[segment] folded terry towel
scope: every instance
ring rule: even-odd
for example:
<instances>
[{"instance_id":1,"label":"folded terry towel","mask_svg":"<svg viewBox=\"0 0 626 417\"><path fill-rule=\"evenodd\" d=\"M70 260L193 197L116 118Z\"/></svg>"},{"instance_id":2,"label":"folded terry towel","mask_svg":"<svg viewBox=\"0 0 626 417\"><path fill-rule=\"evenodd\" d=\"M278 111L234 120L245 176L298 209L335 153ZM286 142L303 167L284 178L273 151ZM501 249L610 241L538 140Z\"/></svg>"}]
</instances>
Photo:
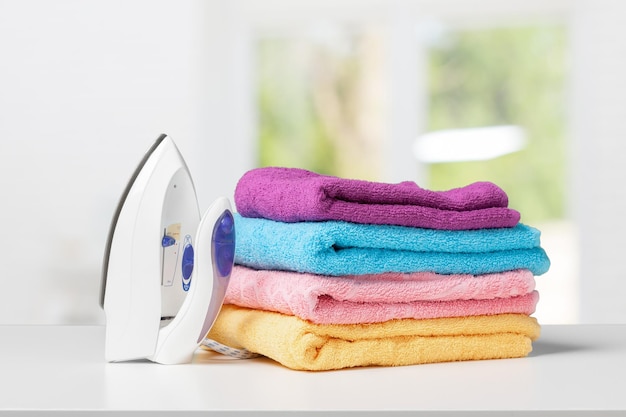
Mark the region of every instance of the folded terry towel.
<instances>
[{"instance_id":1,"label":"folded terry towel","mask_svg":"<svg viewBox=\"0 0 626 417\"><path fill-rule=\"evenodd\" d=\"M475 276L471 275L442 275L430 273L364 275L360 276L334 277L272 270L255 270L240 266L234 266L226 295L225 303L251 308L278 312L299 317L320 324L350 324L384 322L392 319L409 318L417 319L512 313L533 314L538 300L538 293L533 291L535 283L532 273L527 270L508 271L504 273Z\"/></svg>"},{"instance_id":2,"label":"folded terry towel","mask_svg":"<svg viewBox=\"0 0 626 417\"><path fill-rule=\"evenodd\" d=\"M445 274L484 274L519 269L530 269L535 276L545 273L549 267L549 259L540 245L540 231L522 224L509 228L451 231L383 225L371 225L342 222L309 222L287 223L255 218L247 218L235 213L238 238L235 254L235 263L259 269L277 269L328 275L353 275L388 272L409 272L428 271Z\"/></svg>"},{"instance_id":3,"label":"folded terry towel","mask_svg":"<svg viewBox=\"0 0 626 417\"><path fill-rule=\"evenodd\" d=\"M434 191L423 189L413 182L405 182L394 184L381 183L327 176L296 168L268 167L255 169L244 174L236 186L235 201L238 212L247 217L259 217L286 222L339 220L357 223L386 224L449 230L462 230L486 228L512 227L517 224L520 218L519 212L508 208L508 197L502 189L490 182L477 182L463 187L445 191Z\"/></svg>"},{"instance_id":4,"label":"folded terry towel","mask_svg":"<svg viewBox=\"0 0 626 417\"><path fill-rule=\"evenodd\" d=\"M540 327L534 318L521 314L510 314L417 320L410 319L389 321L375 324L333 325L313 324L293 316L225 304L207 338L235 348L244 348L271 358L292 369L305 370L328 370L370 365L393 366L452 361L524 357L532 350L532 341L539 337Z\"/></svg>"}]
</instances>

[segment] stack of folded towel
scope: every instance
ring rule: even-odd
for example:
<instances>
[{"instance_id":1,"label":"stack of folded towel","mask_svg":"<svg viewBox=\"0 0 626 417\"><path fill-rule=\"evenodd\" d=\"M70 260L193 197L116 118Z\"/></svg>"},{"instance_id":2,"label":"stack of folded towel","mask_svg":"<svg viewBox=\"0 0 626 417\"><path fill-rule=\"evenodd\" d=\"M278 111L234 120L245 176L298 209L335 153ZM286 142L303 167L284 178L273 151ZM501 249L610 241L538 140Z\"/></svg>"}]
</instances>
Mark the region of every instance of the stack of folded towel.
<instances>
[{"instance_id":1,"label":"stack of folded towel","mask_svg":"<svg viewBox=\"0 0 626 417\"><path fill-rule=\"evenodd\" d=\"M249 350L271 358L290 368L304 370L325 370L374 365L391 366L450 361L524 357L532 350L531 342L539 336L540 327L532 314L538 301L534 277L548 271L550 261L541 247L539 230L519 223L520 213L508 207L508 196L493 183L481 182L448 191L427 191L410 182L387 184L325 176L301 169L269 167L249 171L239 180L235 193L237 242L234 267L224 306L208 337L220 343Z\"/></svg>"}]
</instances>

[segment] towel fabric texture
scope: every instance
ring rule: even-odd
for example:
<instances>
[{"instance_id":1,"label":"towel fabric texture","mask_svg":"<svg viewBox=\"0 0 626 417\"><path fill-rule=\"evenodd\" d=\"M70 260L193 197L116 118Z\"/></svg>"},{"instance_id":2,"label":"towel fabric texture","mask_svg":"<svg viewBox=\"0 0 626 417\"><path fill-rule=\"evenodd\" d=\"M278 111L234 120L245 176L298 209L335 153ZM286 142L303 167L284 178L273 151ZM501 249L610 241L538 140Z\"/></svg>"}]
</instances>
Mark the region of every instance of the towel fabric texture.
<instances>
[{"instance_id":1,"label":"towel fabric texture","mask_svg":"<svg viewBox=\"0 0 626 417\"><path fill-rule=\"evenodd\" d=\"M272 270L255 270L240 266L234 266L224 302L244 307L278 312L299 317L320 324L342 324L373 323L402 318L424 319L429 318L514 313L533 314L538 300L538 293L534 291L535 283L532 273L527 270L508 271L504 273L477 276L467 275L442 275L430 273L364 275L360 276L333 277Z\"/></svg>"},{"instance_id":2,"label":"towel fabric texture","mask_svg":"<svg viewBox=\"0 0 626 417\"><path fill-rule=\"evenodd\" d=\"M443 191L432 191L421 188L412 181L391 184L341 178L323 175L297 168L267 167L250 170L238 181L235 192L235 202L238 212L245 217L265 218L283 222L321 221L336 220L358 223L398 225L434 229L459 230L512 227L519 223L520 213L507 207L509 198L502 189L490 182L478 182L459 188Z\"/></svg>"},{"instance_id":3,"label":"towel fabric texture","mask_svg":"<svg viewBox=\"0 0 626 417\"><path fill-rule=\"evenodd\" d=\"M314 324L293 316L225 304L207 338L235 348L244 348L271 358L290 368L300 370L329 370L363 366L394 366L453 361L524 357L532 350L531 342L539 336L540 328L535 319L523 314L509 314L416 320L412 319L394 320L373 324L333 325Z\"/></svg>"},{"instance_id":4,"label":"towel fabric texture","mask_svg":"<svg viewBox=\"0 0 626 417\"><path fill-rule=\"evenodd\" d=\"M450 231L397 226L361 224L333 221L288 223L256 218L247 218L235 213L238 240L235 255L235 263L258 269L287 270L333 276L368 274L391 272L411 272L428 271L443 274L485 274L520 269L528 269L535 275L541 275L548 270L550 262L545 252L540 246L540 231L522 224L509 228Z\"/></svg>"},{"instance_id":5,"label":"towel fabric texture","mask_svg":"<svg viewBox=\"0 0 626 417\"><path fill-rule=\"evenodd\" d=\"M447 191L429 191L412 182L391 184L339 178L295 168L268 167L250 170L239 180L235 192L237 241L235 259L224 305L207 338L228 346L264 355L292 369L317 371L366 366L397 366L441 362L525 357L532 349L532 341L538 339L541 327L532 316L539 299L534 277L548 271L550 262L540 243L540 231L519 222L520 213L508 207L507 193L491 182L478 182Z\"/></svg>"}]
</instances>

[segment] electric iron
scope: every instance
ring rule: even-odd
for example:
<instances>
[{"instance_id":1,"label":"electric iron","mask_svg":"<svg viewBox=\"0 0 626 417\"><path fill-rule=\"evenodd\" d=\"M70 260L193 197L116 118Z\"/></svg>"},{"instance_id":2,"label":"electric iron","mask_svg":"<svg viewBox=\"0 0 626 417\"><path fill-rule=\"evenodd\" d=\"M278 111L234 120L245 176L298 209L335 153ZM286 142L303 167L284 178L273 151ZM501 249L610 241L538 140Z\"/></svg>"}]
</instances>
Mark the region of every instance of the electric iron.
<instances>
[{"instance_id":1,"label":"electric iron","mask_svg":"<svg viewBox=\"0 0 626 417\"><path fill-rule=\"evenodd\" d=\"M110 362L143 359L165 364L173 364L190 362L194 352L203 341L220 311L228 284L233 264L235 245L235 227L230 204L226 198L218 198L201 218L193 182L185 162L173 141L167 135L161 135L148 151L137 167L123 193L110 227L103 264L100 303L106 317L105 359Z\"/></svg>"}]
</instances>

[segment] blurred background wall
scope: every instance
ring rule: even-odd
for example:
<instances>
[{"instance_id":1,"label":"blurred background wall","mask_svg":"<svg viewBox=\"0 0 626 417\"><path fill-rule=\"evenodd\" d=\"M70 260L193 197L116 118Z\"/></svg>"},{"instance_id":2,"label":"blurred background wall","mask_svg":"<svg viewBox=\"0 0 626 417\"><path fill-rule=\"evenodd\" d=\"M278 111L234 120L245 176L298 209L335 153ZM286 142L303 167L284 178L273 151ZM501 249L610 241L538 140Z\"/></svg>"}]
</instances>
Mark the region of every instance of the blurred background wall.
<instances>
[{"instance_id":1,"label":"blurred background wall","mask_svg":"<svg viewBox=\"0 0 626 417\"><path fill-rule=\"evenodd\" d=\"M619 217L626 207L624 156L626 149L626 52L626 4L618 0L517 0L505 2L489 0L326 0L88 1L0 0L0 178L4 232L0 244L3 289L0 293L0 324L105 323L98 302L101 264L108 226L122 189L139 159L160 133L172 135L187 160L203 210L220 194L231 197L237 180L249 168L268 165L296 166L334 175L388 182L412 180L429 189L448 189L479 180L494 181L508 191L511 206L522 212L522 221L542 230L542 243L553 261L551 271L536 279L542 297L536 315L542 323L626 322L626 274L619 263L626 227ZM414 150L427 133L443 132L468 141L469 127L516 126L524 133L524 145L496 156L472 141L472 156L457 158L449 147L435 158Z\"/></svg>"}]
</instances>

